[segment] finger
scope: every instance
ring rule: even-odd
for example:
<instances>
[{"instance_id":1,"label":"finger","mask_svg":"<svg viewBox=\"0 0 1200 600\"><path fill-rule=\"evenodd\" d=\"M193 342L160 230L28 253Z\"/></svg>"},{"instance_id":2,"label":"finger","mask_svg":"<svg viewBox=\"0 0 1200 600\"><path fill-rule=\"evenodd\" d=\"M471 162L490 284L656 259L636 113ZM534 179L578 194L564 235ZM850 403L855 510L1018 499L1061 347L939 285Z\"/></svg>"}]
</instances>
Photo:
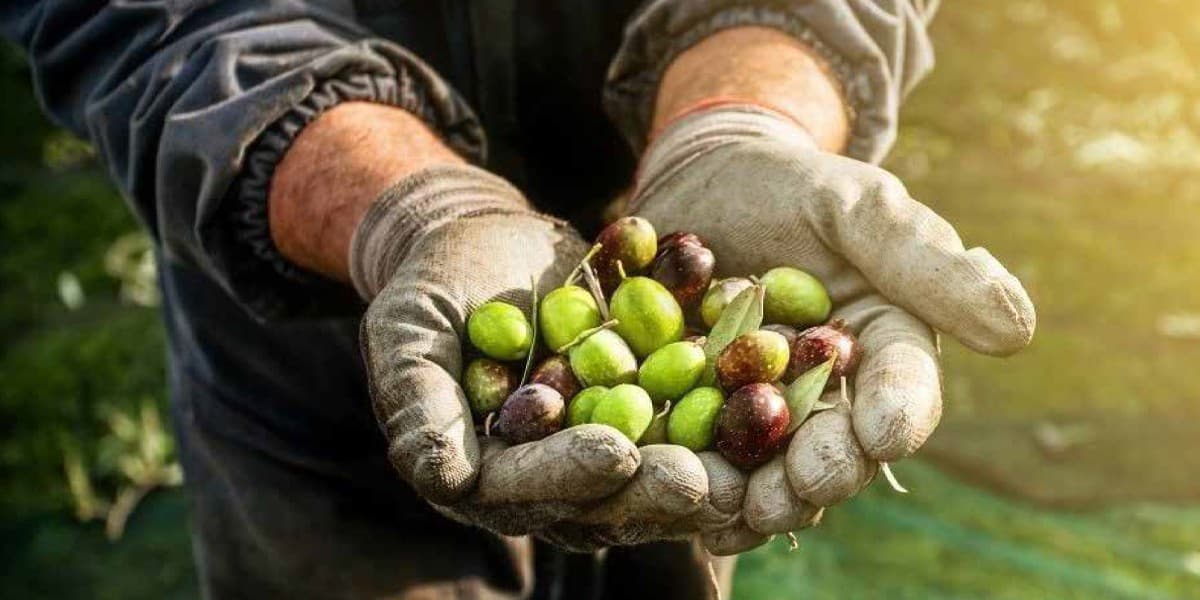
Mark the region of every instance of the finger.
<instances>
[{"instance_id":1,"label":"finger","mask_svg":"<svg viewBox=\"0 0 1200 600\"><path fill-rule=\"evenodd\" d=\"M787 478L785 456L778 456L759 468L750 475L743 513L745 524L757 532L768 535L796 531L812 526L821 516L823 509L799 499L792 490Z\"/></svg>"},{"instance_id":2,"label":"finger","mask_svg":"<svg viewBox=\"0 0 1200 600\"><path fill-rule=\"evenodd\" d=\"M641 459L638 450L627 438L612 428L598 425L583 425L558 432L539 441L510 447L495 438L485 438L483 464L475 492L450 507L455 511L469 516L474 523L506 535L522 535L583 512L587 507L616 492L628 483L637 471Z\"/></svg>"},{"instance_id":3,"label":"finger","mask_svg":"<svg viewBox=\"0 0 1200 600\"><path fill-rule=\"evenodd\" d=\"M995 355L1008 355L1028 345L1036 325L1035 308L1021 283L984 248L966 249L954 228L926 206L912 199L898 179L879 168L845 158L826 155L819 159L819 172L812 175L818 182L812 199L804 204L813 222L830 224L818 229L824 242L851 262L882 294L939 330L946 332L978 352Z\"/></svg>"},{"instance_id":4,"label":"finger","mask_svg":"<svg viewBox=\"0 0 1200 600\"><path fill-rule=\"evenodd\" d=\"M893 461L911 456L924 444L939 422L942 410L942 394L935 336L928 326L904 310L886 303L876 295L845 308L844 317L857 332L863 351L863 358L854 380L854 394L851 413L855 433L862 448L870 458L880 461Z\"/></svg>"},{"instance_id":5,"label":"finger","mask_svg":"<svg viewBox=\"0 0 1200 600\"><path fill-rule=\"evenodd\" d=\"M742 553L762 545L771 540L773 536L764 535L755 531L742 522L738 522L734 526L720 530L703 534L701 540L708 551L715 556L728 556Z\"/></svg>"},{"instance_id":6,"label":"finger","mask_svg":"<svg viewBox=\"0 0 1200 600\"><path fill-rule=\"evenodd\" d=\"M685 527L690 531L704 531L728 527L736 521L743 504L746 492L747 478L742 472L726 460L717 452L708 451L698 453L697 457L705 468L708 484L708 494L700 509L682 520L689 523L677 523L677 526Z\"/></svg>"},{"instance_id":7,"label":"finger","mask_svg":"<svg viewBox=\"0 0 1200 600\"><path fill-rule=\"evenodd\" d=\"M877 468L877 463L866 456L855 437L851 423L850 408L845 402L837 400L836 391L827 394L822 398L827 401L837 401L837 407L814 414L796 432L786 455L787 478L798 498L818 507L827 507L849 499L869 483Z\"/></svg>"},{"instance_id":8,"label":"finger","mask_svg":"<svg viewBox=\"0 0 1200 600\"><path fill-rule=\"evenodd\" d=\"M708 483L705 469L699 458L684 447L672 445L649 445L641 448L641 466L627 486L595 507L574 518L552 526L547 538L551 540L569 540L569 547L586 549L620 545L630 545L665 539L679 539L691 533L672 526L676 522L700 509L708 494Z\"/></svg>"}]
</instances>

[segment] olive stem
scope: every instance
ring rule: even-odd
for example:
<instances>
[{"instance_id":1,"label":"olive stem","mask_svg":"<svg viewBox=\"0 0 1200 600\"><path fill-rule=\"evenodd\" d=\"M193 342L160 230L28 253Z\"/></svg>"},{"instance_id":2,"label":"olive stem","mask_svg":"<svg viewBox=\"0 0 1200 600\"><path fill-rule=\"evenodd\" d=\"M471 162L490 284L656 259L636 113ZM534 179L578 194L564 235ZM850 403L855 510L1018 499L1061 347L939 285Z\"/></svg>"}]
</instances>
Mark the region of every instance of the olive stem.
<instances>
[{"instance_id":1,"label":"olive stem","mask_svg":"<svg viewBox=\"0 0 1200 600\"><path fill-rule=\"evenodd\" d=\"M661 411L654 416L659 417L664 416L669 413L672 405L671 400L667 399L665 402L663 407Z\"/></svg>"},{"instance_id":2,"label":"olive stem","mask_svg":"<svg viewBox=\"0 0 1200 600\"><path fill-rule=\"evenodd\" d=\"M799 544L797 536L792 532L785 532L789 542L789 552L799 549Z\"/></svg>"},{"instance_id":3,"label":"olive stem","mask_svg":"<svg viewBox=\"0 0 1200 600\"><path fill-rule=\"evenodd\" d=\"M559 354L565 353L591 336L602 330L614 328L619 322L617 319L611 319L598 326L585 330L578 335L570 342L554 351Z\"/></svg>"},{"instance_id":4,"label":"olive stem","mask_svg":"<svg viewBox=\"0 0 1200 600\"><path fill-rule=\"evenodd\" d=\"M539 322L538 307L539 301L536 281L531 275L530 279L532 303L532 321L531 325L532 333L532 342L527 355L520 386L524 386L527 381L530 374L536 347L538 342L539 330Z\"/></svg>"},{"instance_id":5,"label":"olive stem","mask_svg":"<svg viewBox=\"0 0 1200 600\"><path fill-rule=\"evenodd\" d=\"M562 286L566 287L576 283L581 273L589 264L589 260L602 248L602 244L598 243L593 245L580 261L570 273Z\"/></svg>"},{"instance_id":6,"label":"olive stem","mask_svg":"<svg viewBox=\"0 0 1200 600\"><path fill-rule=\"evenodd\" d=\"M628 278L627 274L623 266L622 260L617 259L615 263L619 275L622 281Z\"/></svg>"},{"instance_id":7,"label":"olive stem","mask_svg":"<svg viewBox=\"0 0 1200 600\"><path fill-rule=\"evenodd\" d=\"M910 492L903 486L899 482L892 471L888 462L883 461L879 462L880 468L891 488L896 492L906 494Z\"/></svg>"},{"instance_id":8,"label":"olive stem","mask_svg":"<svg viewBox=\"0 0 1200 600\"><path fill-rule=\"evenodd\" d=\"M840 395L842 400L848 405L850 404L850 400L849 395L847 389L847 379L845 375L841 375L840 378Z\"/></svg>"},{"instance_id":9,"label":"olive stem","mask_svg":"<svg viewBox=\"0 0 1200 600\"><path fill-rule=\"evenodd\" d=\"M604 320L608 320L610 316L608 305L602 288L596 275L593 267L589 264L583 264L583 272L584 278L591 293Z\"/></svg>"},{"instance_id":10,"label":"olive stem","mask_svg":"<svg viewBox=\"0 0 1200 600\"><path fill-rule=\"evenodd\" d=\"M484 433L485 437L491 437L491 427L493 419L497 413L495 411L491 411L486 415L484 423Z\"/></svg>"}]
</instances>

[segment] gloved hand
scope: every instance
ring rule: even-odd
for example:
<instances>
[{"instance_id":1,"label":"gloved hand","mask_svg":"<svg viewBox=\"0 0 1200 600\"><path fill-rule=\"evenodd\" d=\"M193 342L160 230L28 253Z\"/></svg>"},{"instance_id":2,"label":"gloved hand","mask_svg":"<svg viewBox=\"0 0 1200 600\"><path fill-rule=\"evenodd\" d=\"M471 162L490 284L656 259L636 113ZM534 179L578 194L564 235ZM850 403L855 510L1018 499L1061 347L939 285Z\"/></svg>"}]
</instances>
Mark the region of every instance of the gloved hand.
<instances>
[{"instance_id":1,"label":"gloved hand","mask_svg":"<svg viewBox=\"0 0 1200 600\"><path fill-rule=\"evenodd\" d=\"M476 437L469 407L459 386L466 321L474 307L496 298L529 309L531 277L543 294L561 283L589 248L568 225L533 212L518 191L498 177L473 167L453 166L426 170L402 180L372 206L356 231L351 252L351 274L357 290L372 302L362 323L361 342L377 418L389 441L389 458L402 477L444 515L506 535L533 534L563 519L595 511L598 503L610 516L594 517L615 532L636 524L616 521L635 510L628 506L662 470L654 450L641 451L614 429L598 425L575 426L533 443L510 447L495 437ZM651 484L659 500L668 505L690 507L704 489ZM689 482L704 475L699 465L685 462L680 480Z\"/></svg>"},{"instance_id":2,"label":"gloved hand","mask_svg":"<svg viewBox=\"0 0 1200 600\"><path fill-rule=\"evenodd\" d=\"M1022 285L983 248L966 249L949 223L913 199L894 176L872 165L820 151L805 131L787 118L764 108L740 104L709 107L676 120L655 140L643 160L631 209L663 232L692 231L706 240L716 256L719 276L760 274L775 266L793 266L811 272L825 283L836 308L832 317L847 320L865 351L852 387L851 405L839 401L837 392L825 397L839 406L815 415L797 431L786 452L750 475L739 521L704 536L710 550L720 554L738 552L763 542L766 535L799 529L819 518L819 509L851 498L872 479L879 461L893 461L912 455L934 430L942 410L936 331L945 332L977 352L1007 356L1027 345L1035 328L1035 311Z\"/></svg>"}]
</instances>

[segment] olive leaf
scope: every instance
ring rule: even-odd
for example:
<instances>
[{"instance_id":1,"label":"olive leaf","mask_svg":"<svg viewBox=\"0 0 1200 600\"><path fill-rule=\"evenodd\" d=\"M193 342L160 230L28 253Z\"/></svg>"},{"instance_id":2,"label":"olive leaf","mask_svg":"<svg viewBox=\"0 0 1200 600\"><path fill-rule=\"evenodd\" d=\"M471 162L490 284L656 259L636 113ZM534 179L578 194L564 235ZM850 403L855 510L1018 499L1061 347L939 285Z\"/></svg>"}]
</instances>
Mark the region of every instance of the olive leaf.
<instances>
[{"instance_id":1,"label":"olive leaf","mask_svg":"<svg viewBox=\"0 0 1200 600\"><path fill-rule=\"evenodd\" d=\"M738 294L726 307L708 335L703 347L706 358L706 367L701 379L701 386L712 386L716 379L716 360L721 351L738 336L757 329L762 325L763 315L764 288L760 285L754 285Z\"/></svg>"},{"instance_id":2,"label":"olive leaf","mask_svg":"<svg viewBox=\"0 0 1200 600\"><path fill-rule=\"evenodd\" d=\"M530 280L531 288L531 304L532 320L531 324L532 332L532 343L528 351L520 385L524 386L528 380L532 367L533 359L539 337L539 296L536 282L531 276Z\"/></svg>"},{"instance_id":3,"label":"olive leaf","mask_svg":"<svg viewBox=\"0 0 1200 600\"><path fill-rule=\"evenodd\" d=\"M813 412L833 408L833 404L821 402L820 399L837 357L836 351L828 360L802 374L786 388L784 396L789 409L790 421L787 430L789 434L797 430Z\"/></svg>"}]
</instances>

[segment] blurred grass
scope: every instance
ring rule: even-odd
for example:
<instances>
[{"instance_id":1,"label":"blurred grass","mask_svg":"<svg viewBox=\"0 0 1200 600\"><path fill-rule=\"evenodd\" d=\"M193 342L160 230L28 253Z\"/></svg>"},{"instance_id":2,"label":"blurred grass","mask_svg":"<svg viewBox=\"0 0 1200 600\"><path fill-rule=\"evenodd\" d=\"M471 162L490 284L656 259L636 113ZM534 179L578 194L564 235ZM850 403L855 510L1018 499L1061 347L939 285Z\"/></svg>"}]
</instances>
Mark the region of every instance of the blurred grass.
<instances>
[{"instance_id":1,"label":"blurred grass","mask_svg":"<svg viewBox=\"0 0 1200 600\"><path fill-rule=\"evenodd\" d=\"M801 534L801 549L791 554L780 540L743 557L736 583L736 598L1200 598L1200 377L1200 340L1167 336L1163 316L1200 315L1200 68L1200 7L1183 0L957 0L945 3L933 29L940 65L905 105L901 137L888 163L920 198L955 223L969 245L984 245L1022 277L1039 307L1039 332L1030 351L1004 361L975 356L945 341L947 405L944 423L920 459L895 466L913 494L900 497L877 483L859 498L830 511L823 526ZM110 545L98 525L72 522L58 439L64 432L88 446L104 427L98 405L128 405L163 394L162 330L157 311L123 304L101 263L105 247L137 226L88 152L43 121L28 92L27 74L15 53L0 51L0 113L6 132L0 145L0 394L0 586L5 597L175 598L195 596L181 493L156 492L132 518L126 538ZM57 297L56 282L64 270L77 276L88 299L81 310L69 311ZM1076 444L1051 452L1038 435L1048 426L1086 432Z\"/></svg>"}]
</instances>

